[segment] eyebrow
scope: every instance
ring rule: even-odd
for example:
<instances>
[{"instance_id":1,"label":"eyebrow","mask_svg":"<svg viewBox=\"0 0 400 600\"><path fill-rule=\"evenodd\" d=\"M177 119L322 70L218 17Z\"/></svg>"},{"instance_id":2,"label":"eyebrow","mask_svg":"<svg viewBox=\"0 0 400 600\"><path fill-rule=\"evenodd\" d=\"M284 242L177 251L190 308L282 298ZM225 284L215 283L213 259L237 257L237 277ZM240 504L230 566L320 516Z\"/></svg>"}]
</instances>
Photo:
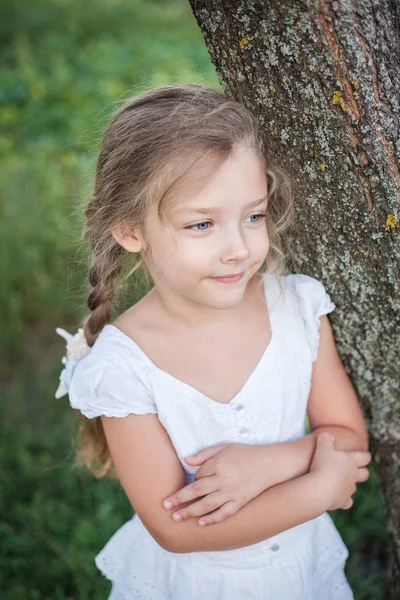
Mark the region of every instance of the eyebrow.
<instances>
[{"instance_id":1,"label":"eyebrow","mask_svg":"<svg viewBox=\"0 0 400 600\"><path fill-rule=\"evenodd\" d=\"M211 207L209 208L185 208L181 209L180 213L191 213L210 214L221 213L221 207ZM261 198L253 201L247 204L245 208L255 207L267 200L267 195Z\"/></svg>"}]
</instances>

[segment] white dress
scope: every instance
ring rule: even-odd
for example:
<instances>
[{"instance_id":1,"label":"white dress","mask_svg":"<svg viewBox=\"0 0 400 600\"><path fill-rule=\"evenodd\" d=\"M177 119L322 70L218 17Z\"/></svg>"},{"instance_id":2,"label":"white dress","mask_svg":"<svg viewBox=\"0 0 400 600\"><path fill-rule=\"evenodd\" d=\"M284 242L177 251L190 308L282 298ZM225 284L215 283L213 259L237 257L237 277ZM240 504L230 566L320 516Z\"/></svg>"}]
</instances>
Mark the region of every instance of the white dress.
<instances>
[{"instance_id":1,"label":"white dress","mask_svg":"<svg viewBox=\"0 0 400 600\"><path fill-rule=\"evenodd\" d=\"M168 433L185 472L187 483L192 482L197 468L188 466L183 459L203 448L222 443L268 444L292 440L305 435L305 417L311 382L312 363L317 357L319 317L335 309L322 283L309 276L293 274L283 277L284 293L280 294L275 278L264 272L263 279L272 333L271 341L258 363L241 389L231 401L223 404L213 400L194 388L157 367L133 340L116 327L108 323L102 330L90 352L82 358L68 361L60 377L63 387L68 390L71 406L90 418L101 415L123 417L131 413L155 413ZM348 551L329 514L325 514L253 545L234 550L181 553L169 553L157 543L136 514L119 529L95 558L96 565L113 584L110 600L354 600L344 572Z\"/></svg>"}]
</instances>

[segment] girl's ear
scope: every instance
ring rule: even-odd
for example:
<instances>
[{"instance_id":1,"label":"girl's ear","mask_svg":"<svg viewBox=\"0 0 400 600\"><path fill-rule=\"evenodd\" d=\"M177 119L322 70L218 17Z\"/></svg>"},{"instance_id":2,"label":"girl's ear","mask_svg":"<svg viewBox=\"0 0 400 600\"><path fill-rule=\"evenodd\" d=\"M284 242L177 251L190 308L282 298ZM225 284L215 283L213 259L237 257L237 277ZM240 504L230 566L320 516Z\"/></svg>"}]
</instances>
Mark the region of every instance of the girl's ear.
<instances>
[{"instance_id":1,"label":"girl's ear","mask_svg":"<svg viewBox=\"0 0 400 600\"><path fill-rule=\"evenodd\" d=\"M112 235L119 245L120 244L126 251L134 253L138 253L144 249L144 241L138 229L131 227L129 230L120 228L116 228L111 230Z\"/></svg>"}]
</instances>

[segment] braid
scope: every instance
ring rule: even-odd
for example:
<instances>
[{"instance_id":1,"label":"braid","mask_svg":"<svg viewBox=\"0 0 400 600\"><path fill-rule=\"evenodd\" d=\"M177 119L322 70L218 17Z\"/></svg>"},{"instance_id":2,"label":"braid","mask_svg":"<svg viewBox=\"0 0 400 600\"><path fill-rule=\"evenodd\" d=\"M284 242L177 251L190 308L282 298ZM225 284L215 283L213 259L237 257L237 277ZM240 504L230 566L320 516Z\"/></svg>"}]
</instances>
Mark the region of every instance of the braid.
<instances>
[{"instance_id":1,"label":"braid","mask_svg":"<svg viewBox=\"0 0 400 600\"><path fill-rule=\"evenodd\" d=\"M85 336L89 347L93 345L98 335L106 323L111 319L112 301L115 293L117 280L123 269L123 260L124 248L117 243L103 219L105 213L101 208L102 195L95 193L89 201L85 209L85 216L86 220L84 238L89 240L92 248L92 262L89 268L88 276L91 289L87 301L87 305L90 311L83 324Z\"/></svg>"},{"instance_id":2,"label":"braid","mask_svg":"<svg viewBox=\"0 0 400 600\"><path fill-rule=\"evenodd\" d=\"M89 269L89 282L92 287L87 300L88 307L91 312L84 324L84 331L89 346L92 346L99 333L104 326L110 319L112 307L112 300L115 293L117 278L121 274L123 267L123 259L124 249L116 241L104 256L104 251L99 255L94 255L92 263Z\"/></svg>"},{"instance_id":3,"label":"braid","mask_svg":"<svg viewBox=\"0 0 400 600\"><path fill-rule=\"evenodd\" d=\"M92 346L105 324L110 321L113 299L116 291L118 279L123 270L125 250L114 238L111 233L111 228L101 204L104 199L102 194L95 194L88 203L85 209L86 221L85 225L84 238L89 241L92 249L92 260L88 274L89 283L91 288L87 299L87 303L90 313L82 322L84 332L88 345ZM76 463L86 465L93 474L99 478L105 475L116 477L103 427L102 421L100 417L89 419L82 414L78 414L80 423L77 442ZM127 275L126 279L137 269L142 265L140 259Z\"/></svg>"},{"instance_id":4,"label":"braid","mask_svg":"<svg viewBox=\"0 0 400 600\"><path fill-rule=\"evenodd\" d=\"M91 313L83 323L85 336L89 347L93 345L98 335L106 323L110 320L112 305L112 300L115 293L117 280L123 269L123 259L124 249L113 239L109 238L107 251L103 248L99 254L94 253L91 265L89 269L89 282L92 288L87 299L87 304ZM107 474L112 477L116 477L113 466L100 416L90 420L80 413L80 424L78 436L78 449L76 457L77 463L86 464L93 474L99 478ZM94 459L97 464L92 464Z\"/></svg>"}]
</instances>

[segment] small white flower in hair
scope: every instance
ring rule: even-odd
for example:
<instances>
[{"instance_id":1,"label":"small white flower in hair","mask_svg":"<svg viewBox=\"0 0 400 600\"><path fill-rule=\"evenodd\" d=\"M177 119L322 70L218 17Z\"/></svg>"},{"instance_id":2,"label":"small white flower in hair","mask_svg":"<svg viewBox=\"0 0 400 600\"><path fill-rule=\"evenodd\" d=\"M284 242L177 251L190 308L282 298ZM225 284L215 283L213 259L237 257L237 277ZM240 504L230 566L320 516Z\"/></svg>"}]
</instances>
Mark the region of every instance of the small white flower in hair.
<instances>
[{"instance_id":1,"label":"small white flower in hair","mask_svg":"<svg viewBox=\"0 0 400 600\"><path fill-rule=\"evenodd\" d=\"M61 328L56 328L56 332L65 339L67 343L66 348L66 356L67 360L74 359L79 359L84 357L90 352L91 348L87 343L83 328L79 328L75 335L70 334L65 330Z\"/></svg>"},{"instance_id":2,"label":"small white flower in hair","mask_svg":"<svg viewBox=\"0 0 400 600\"><path fill-rule=\"evenodd\" d=\"M76 334L73 335L61 328L56 328L57 334L64 338L67 343L66 346L66 355L62 358L62 362L66 367L61 375L62 380L55 394L55 398L59 398L67 394L70 382L74 369L68 369L68 361L73 360L78 360L85 357L91 351L91 347L87 343L83 328L79 328ZM65 382L68 386L64 385Z\"/></svg>"}]
</instances>

